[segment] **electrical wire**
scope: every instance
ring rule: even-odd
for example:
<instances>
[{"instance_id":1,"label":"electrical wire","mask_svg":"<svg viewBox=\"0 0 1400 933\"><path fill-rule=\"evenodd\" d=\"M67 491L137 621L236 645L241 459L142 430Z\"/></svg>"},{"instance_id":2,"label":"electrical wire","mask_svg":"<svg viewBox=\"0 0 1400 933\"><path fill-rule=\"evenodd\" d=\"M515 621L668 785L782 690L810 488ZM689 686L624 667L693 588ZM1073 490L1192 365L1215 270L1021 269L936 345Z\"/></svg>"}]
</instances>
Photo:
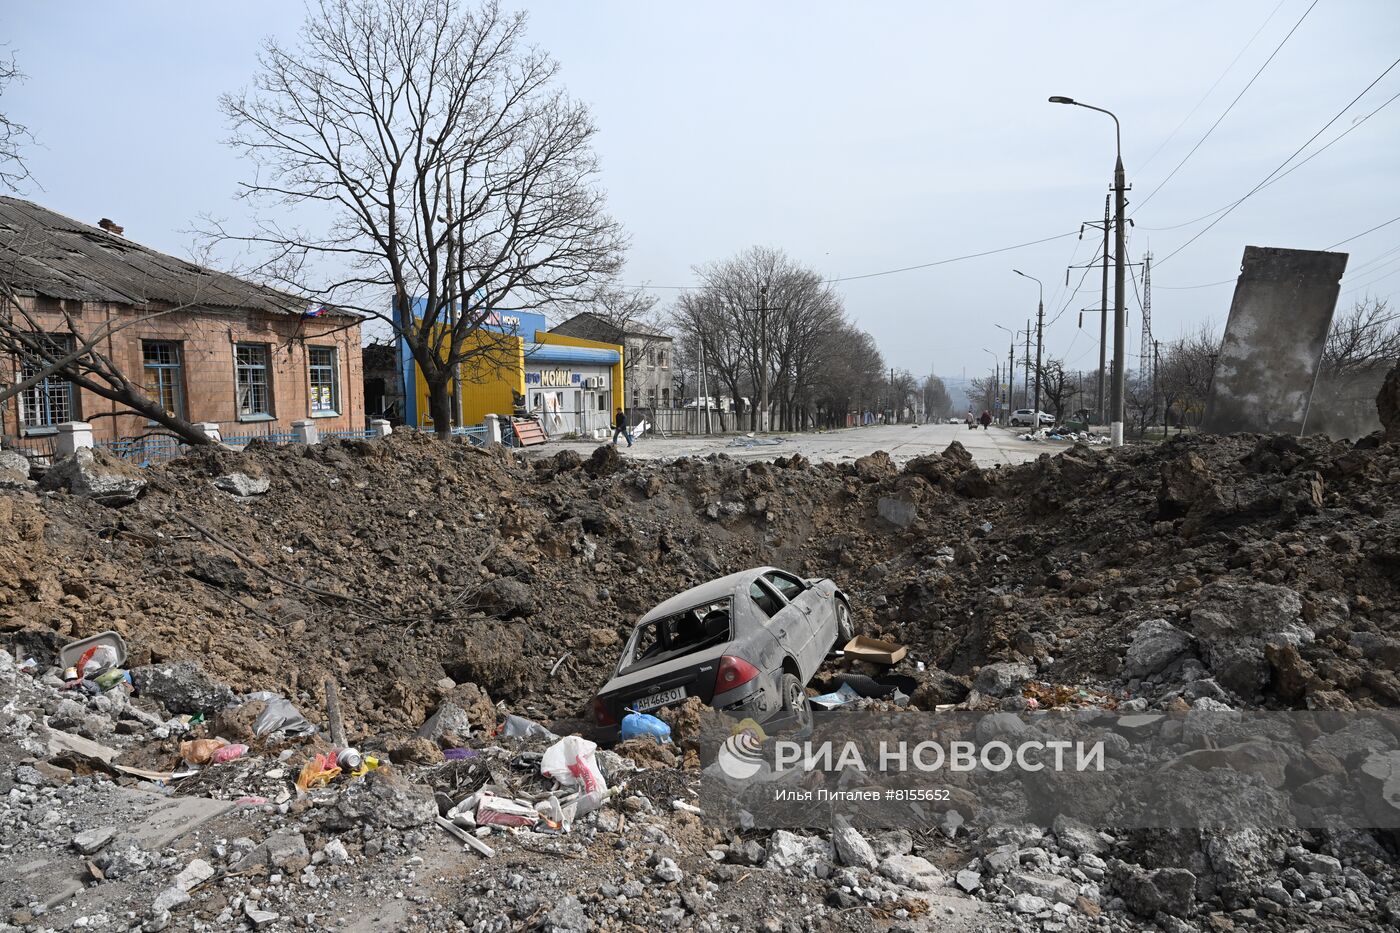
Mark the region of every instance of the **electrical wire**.
<instances>
[{"instance_id":1,"label":"electrical wire","mask_svg":"<svg viewBox=\"0 0 1400 933\"><path fill-rule=\"evenodd\" d=\"M1206 288L1235 283L1238 279L1233 278L1215 282L1184 286L1154 285L1154 287L1159 289L1180 290L1185 290Z\"/></svg>"},{"instance_id":2,"label":"electrical wire","mask_svg":"<svg viewBox=\"0 0 1400 933\"><path fill-rule=\"evenodd\" d=\"M1205 102L1244 55L1282 7L1288 0L1279 0L1279 2L1229 64L1178 125L1168 136L1144 161L1137 169L1142 171L1149 165L1168 143L1172 141L1180 131Z\"/></svg>"},{"instance_id":3,"label":"electrical wire","mask_svg":"<svg viewBox=\"0 0 1400 933\"><path fill-rule=\"evenodd\" d=\"M1271 179L1285 168L1292 160L1342 116L1400 63L1399 57L1393 62L1359 94L1329 120L1301 146L1233 205L1208 225L1159 261L1159 266L1187 248L1232 212L1237 207L1259 190Z\"/></svg>"},{"instance_id":4,"label":"electrical wire","mask_svg":"<svg viewBox=\"0 0 1400 933\"><path fill-rule=\"evenodd\" d=\"M1343 245L1375 231L1400 221L1400 216L1391 219L1353 236L1340 241L1328 247L1323 251L1330 251L1339 246Z\"/></svg>"},{"instance_id":5,"label":"electrical wire","mask_svg":"<svg viewBox=\"0 0 1400 933\"><path fill-rule=\"evenodd\" d=\"M1009 246L967 254L899 268L846 276L841 276L823 280L821 284L829 284L866 279L925 269L981 257L1008 252L1078 235L1080 231L1076 230ZM649 290L689 290L704 287L700 284L678 285L635 284L621 287Z\"/></svg>"},{"instance_id":6,"label":"electrical wire","mask_svg":"<svg viewBox=\"0 0 1400 933\"><path fill-rule=\"evenodd\" d=\"M1348 135L1390 104L1400 97L1400 93L1397 93L1369 113L1357 120L1346 130L1310 154L1306 158L1261 186L1260 190L1272 186L1309 162ZM1229 204L1189 221L1162 227L1141 227L1144 231L1160 232L1178 229L1196 224L1231 208L1234 204Z\"/></svg>"},{"instance_id":7,"label":"electrical wire","mask_svg":"<svg viewBox=\"0 0 1400 933\"><path fill-rule=\"evenodd\" d=\"M1320 0L1314 0L1307 9L1251 78L1201 138L1172 170L1143 201L1137 205L1137 210L1141 210L1177 173L1206 141L1265 70L1315 7Z\"/></svg>"}]
</instances>

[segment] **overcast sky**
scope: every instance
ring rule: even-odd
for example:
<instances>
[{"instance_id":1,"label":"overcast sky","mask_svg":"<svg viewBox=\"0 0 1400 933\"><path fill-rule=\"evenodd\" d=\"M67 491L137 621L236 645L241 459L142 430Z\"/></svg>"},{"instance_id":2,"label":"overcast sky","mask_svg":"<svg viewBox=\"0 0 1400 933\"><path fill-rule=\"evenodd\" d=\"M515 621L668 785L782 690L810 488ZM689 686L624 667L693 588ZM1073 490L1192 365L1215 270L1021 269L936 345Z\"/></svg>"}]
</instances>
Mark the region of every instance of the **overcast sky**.
<instances>
[{"instance_id":1,"label":"overcast sky","mask_svg":"<svg viewBox=\"0 0 1400 933\"><path fill-rule=\"evenodd\" d=\"M530 2L530 38L558 58L569 93L593 106L609 204L632 238L625 281L666 287L691 283L691 267L755 244L776 246L833 279L898 269L1078 230L1080 222L1101 216L1113 161L1113 125L1106 115L1045 102L1056 93L1114 110L1123 122L1134 262L1153 250L1153 331L1168 340L1206 319L1224 325L1232 287L1186 287L1234 279L1244 244L1322 249L1400 215L1400 100L1312 161L1251 198L1179 254L1165 258L1210 222L1164 230L1232 203L1268 175L1400 56L1400 1L1321 0L1205 143L1141 211L1136 208L1200 139L1309 8L1312 0L1243 0L1171 3L664 3ZM4 109L30 126L40 144L30 151L35 201L88 222L111 216L139 243L187 256L195 218L204 213L235 217L234 188L250 169L226 147L217 96L248 84L263 35L292 36L303 14L297 3L69 2L5 5L0 25L29 81L5 94ZM1094 257L1093 231L1014 252L840 283L848 310L878 341L891 365L956 377L984 373L1009 340L994 324L1021 328L1035 309L1036 285L1011 273L1016 267L1045 281L1048 353L1086 370L1097 365L1097 316L1078 329L1078 308L1098 305L1098 274L1091 272L1076 296L1064 287L1066 265ZM1342 301L1400 291L1399 222L1340 247L1352 256ZM1397 66L1299 157L1324 144L1400 92ZM1130 301L1130 358L1137 354L1138 308Z\"/></svg>"}]
</instances>

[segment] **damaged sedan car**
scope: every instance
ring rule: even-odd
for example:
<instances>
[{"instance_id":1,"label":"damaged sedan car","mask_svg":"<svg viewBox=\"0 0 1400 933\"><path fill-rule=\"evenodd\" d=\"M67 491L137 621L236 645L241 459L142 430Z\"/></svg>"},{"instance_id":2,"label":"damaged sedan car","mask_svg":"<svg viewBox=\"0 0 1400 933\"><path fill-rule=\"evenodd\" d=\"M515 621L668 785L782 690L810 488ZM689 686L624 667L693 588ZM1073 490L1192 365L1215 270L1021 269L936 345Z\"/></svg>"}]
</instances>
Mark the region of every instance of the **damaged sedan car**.
<instances>
[{"instance_id":1,"label":"damaged sedan car","mask_svg":"<svg viewBox=\"0 0 1400 933\"><path fill-rule=\"evenodd\" d=\"M831 651L854 637L848 596L830 579L806 579L773 567L759 567L714 580L669 598L642 617L628 639L615 673L593 700L593 716L600 730L614 730L628 711L648 712L695 697L718 709L744 709L763 721L780 711L800 712L806 708L805 686Z\"/></svg>"}]
</instances>

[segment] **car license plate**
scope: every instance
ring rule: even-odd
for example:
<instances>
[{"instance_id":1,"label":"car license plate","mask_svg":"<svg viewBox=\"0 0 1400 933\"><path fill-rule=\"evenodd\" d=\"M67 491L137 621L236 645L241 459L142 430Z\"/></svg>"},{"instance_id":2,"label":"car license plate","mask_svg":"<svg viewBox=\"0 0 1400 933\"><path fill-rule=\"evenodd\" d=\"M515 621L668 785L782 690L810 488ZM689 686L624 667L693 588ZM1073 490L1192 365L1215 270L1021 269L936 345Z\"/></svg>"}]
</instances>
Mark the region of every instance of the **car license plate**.
<instances>
[{"instance_id":1,"label":"car license plate","mask_svg":"<svg viewBox=\"0 0 1400 933\"><path fill-rule=\"evenodd\" d=\"M647 710L684 700L686 694L685 687L678 687L656 693L638 700L634 705L639 710Z\"/></svg>"}]
</instances>

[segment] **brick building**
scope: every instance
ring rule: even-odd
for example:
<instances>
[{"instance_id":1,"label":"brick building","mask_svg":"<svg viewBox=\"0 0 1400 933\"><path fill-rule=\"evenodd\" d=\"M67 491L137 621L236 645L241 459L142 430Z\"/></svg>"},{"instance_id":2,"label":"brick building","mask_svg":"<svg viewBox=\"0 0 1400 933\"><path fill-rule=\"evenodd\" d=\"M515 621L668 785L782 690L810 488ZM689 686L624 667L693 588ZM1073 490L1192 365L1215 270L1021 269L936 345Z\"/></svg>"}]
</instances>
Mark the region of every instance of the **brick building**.
<instances>
[{"instance_id":1,"label":"brick building","mask_svg":"<svg viewBox=\"0 0 1400 933\"><path fill-rule=\"evenodd\" d=\"M106 322L125 318L135 322L109 336L99 348L130 380L142 382L150 396L189 421L218 423L224 437L290 431L294 421L314 418L321 432L363 429L365 424L359 318L325 309L312 310L294 297L148 249L122 236L122 228L104 220L101 228L83 224L24 200L0 196L0 283L52 339L66 345ZM0 404L0 434L16 438L51 435L59 422L90 421L95 437L108 440L137 436L151 430L144 416L118 413L118 404L83 390L54 376ZM29 375L26 365L13 359L0 362L6 381L17 382Z\"/></svg>"}]
</instances>

